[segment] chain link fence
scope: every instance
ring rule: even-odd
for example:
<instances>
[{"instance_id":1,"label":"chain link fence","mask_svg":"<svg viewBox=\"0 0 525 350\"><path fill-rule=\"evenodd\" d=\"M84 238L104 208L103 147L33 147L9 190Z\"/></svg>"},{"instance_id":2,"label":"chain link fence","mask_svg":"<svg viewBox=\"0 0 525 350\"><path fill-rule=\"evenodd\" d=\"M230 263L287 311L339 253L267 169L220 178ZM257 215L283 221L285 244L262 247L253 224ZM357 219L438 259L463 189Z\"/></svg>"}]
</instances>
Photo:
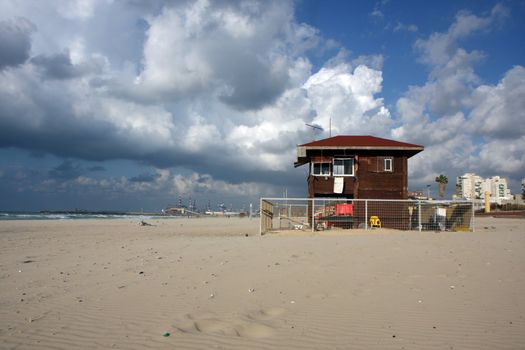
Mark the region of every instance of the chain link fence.
<instances>
[{"instance_id":1,"label":"chain link fence","mask_svg":"<svg viewBox=\"0 0 525 350\"><path fill-rule=\"evenodd\" d=\"M314 231L350 229L387 229L428 231L474 231L474 207L472 201L440 201L406 200L347 199L321 198L261 198L261 222L260 230L261 234L291 230Z\"/></svg>"}]
</instances>

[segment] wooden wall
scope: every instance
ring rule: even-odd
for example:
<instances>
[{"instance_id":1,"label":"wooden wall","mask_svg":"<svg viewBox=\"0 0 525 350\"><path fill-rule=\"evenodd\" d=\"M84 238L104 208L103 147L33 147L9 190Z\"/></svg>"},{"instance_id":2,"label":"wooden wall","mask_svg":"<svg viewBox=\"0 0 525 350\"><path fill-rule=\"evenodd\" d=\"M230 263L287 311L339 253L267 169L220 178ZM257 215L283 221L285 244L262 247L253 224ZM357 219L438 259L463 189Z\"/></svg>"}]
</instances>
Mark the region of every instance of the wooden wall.
<instances>
[{"instance_id":1,"label":"wooden wall","mask_svg":"<svg viewBox=\"0 0 525 350\"><path fill-rule=\"evenodd\" d=\"M393 157L393 172L386 172L382 171L382 162L385 157L379 156L361 156L359 159L359 165L357 174L358 182L358 198L367 199L408 199L407 178L407 160L406 156ZM380 164L379 171L377 164Z\"/></svg>"},{"instance_id":2,"label":"wooden wall","mask_svg":"<svg viewBox=\"0 0 525 350\"><path fill-rule=\"evenodd\" d=\"M344 186L342 195L333 193L334 179L332 176L327 177L323 176L313 176L309 175L307 180L308 186L308 194L309 198L318 197L340 197L366 199L408 199L407 161L408 157L401 152L388 151L382 152L364 151L358 154L346 154L346 156L355 156L355 177L344 177ZM387 172L383 170L384 158L393 158L393 172ZM324 152L323 157L341 156L339 154L328 154Z\"/></svg>"},{"instance_id":3,"label":"wooden wall","mask_svg":"<svg viewBox=\"0 0 525 350\"><path fill-rule=\"evenodd\" d=\"M328 196L326 197L334 196L350 198L353 198L355 190L356 177L343 177L344 179L343 194L334 194L333 190L334 188L334 177L330 176L329 177L321 176L314 176L308 175L308 188L309 198Z\"/></svg>"}]
</instances>

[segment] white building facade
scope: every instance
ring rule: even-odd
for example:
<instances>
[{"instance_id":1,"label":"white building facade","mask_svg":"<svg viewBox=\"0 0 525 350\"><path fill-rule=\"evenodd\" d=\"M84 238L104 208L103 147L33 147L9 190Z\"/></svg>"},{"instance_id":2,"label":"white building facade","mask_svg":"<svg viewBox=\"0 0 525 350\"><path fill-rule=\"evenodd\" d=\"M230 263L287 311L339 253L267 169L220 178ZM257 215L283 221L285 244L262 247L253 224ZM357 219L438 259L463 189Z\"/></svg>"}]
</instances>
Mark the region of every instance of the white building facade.
<instances>
[{"instance_id":1,"label":"white building facade","mask_svg":"<svg viewBox=\"0 0 525 350\"><path fill-rule=\"evenodd\" d=\"M513 198L506 179L498 176L494 176L490 178L485 179L473 173L465 173L464 175L457 177L456 184L457 192L455 196L469 200L480 199L484 199L484 193L489 191L491 202L500 204L505 200L512 200Z\"/></svg>"}]
</instances>

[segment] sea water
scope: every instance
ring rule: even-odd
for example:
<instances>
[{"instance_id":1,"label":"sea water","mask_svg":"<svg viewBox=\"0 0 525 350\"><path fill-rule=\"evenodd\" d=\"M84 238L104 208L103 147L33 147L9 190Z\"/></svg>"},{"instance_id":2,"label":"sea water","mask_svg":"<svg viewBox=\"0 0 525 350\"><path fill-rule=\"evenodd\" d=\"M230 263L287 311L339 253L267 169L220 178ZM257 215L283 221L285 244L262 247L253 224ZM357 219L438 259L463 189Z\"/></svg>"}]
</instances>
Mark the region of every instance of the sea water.
<instances>
[{"instance_id":1,"label":"sea water","mask_svg":"<svg viewBox=\"0 0 525 350\"><path fill-rule=\"evenodd\" d=\"M0 221L3 220L64 220L87 219L139 219L143 220L150 219L168 219L181 218L176 216L158 215L148 215L124 213L110 213L82 212L80 213L72 212L5 212L0 212Z\"/></svg>"}]
</instances>

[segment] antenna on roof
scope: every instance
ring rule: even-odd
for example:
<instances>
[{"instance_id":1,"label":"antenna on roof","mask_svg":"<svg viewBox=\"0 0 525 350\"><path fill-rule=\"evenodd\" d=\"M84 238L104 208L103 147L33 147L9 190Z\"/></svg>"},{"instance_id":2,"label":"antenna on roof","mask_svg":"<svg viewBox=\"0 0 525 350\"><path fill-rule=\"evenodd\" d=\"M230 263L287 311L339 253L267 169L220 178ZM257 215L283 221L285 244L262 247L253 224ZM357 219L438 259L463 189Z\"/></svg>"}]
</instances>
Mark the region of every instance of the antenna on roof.
<instances>
[{"instance_id":1,"label":"antenna on roof","mask_svg":"<svg viewBox=\"0 0 525 350\"><path fill-rule=\"evenodd\" d=\"M315 124L311 124L305 123L305 125L311 128L312 132L312 137L315 142L315 134L316 130L321 132L325 130L319 125Z\"/></svg>"}]
</instances>

